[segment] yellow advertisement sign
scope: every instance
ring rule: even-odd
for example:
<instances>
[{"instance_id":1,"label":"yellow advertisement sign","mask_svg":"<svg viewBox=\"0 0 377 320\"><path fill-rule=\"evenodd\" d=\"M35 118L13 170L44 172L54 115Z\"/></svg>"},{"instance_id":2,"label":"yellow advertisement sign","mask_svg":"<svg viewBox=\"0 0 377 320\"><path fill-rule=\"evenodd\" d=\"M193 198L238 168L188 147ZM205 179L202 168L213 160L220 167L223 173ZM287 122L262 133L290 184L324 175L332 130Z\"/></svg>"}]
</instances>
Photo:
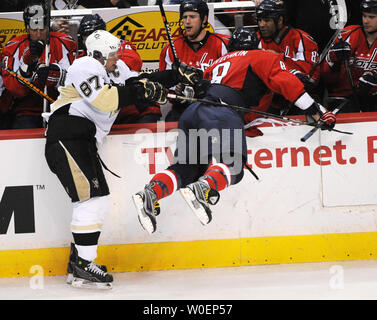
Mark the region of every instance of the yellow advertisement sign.
<instances>
[{"instance_id":1,"label":"yellow advertisement sign","mask_svg":"<svg viewBox=\"0 0 377 320\"><path fill-rule=\"evenodd\" d=\"M9 40L16 36L22 35L22 34L26 33L24 22L22 21L10 19L6 19L0 18L0 53L2 53L4 47Z\"/></svg>"},{"instance_id":2,"label":"yellow advertisement sign","mask_svg":"<svg viewBox=\"0 0 377 320\"><path fill-rule=\"evenodd\" d=\"M168 42L168 37L159 11L149 11L145 12L141 12L119 17L113 20L107 21L107 30L121 39L131 41L136 48L141 57L144 62L155 62L159 60L160 53L162 49ZM173 39L180 35L179 18L179 12L171 12L167 11L166 15L170 30ZM207 29L213 33L213 28L210 24Z\"/></svg>"}]
</instances>

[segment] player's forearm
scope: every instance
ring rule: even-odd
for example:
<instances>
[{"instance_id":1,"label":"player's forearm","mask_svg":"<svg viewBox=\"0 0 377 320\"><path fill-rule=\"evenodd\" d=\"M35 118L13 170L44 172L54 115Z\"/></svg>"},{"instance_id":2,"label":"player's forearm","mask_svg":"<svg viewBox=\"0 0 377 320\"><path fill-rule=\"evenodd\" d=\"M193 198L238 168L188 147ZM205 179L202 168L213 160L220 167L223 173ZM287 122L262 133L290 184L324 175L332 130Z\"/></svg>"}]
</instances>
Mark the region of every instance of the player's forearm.
<instances>
[{"instance_id":1,"label":"player's forearm","mask_svg":"<svg viewBox=\"0 0 377 320\"><path fill-rule=\"evenodd\" d=\"M162 84L167 88L173 87L174 86L179 82L178 77L176 71L170 70L162 70L164 71L160 71L151 73L144 73L140 74L138 78L143 79L141 78L146 78L151 81L158 82Z\"/></svg>"}]
</instances>

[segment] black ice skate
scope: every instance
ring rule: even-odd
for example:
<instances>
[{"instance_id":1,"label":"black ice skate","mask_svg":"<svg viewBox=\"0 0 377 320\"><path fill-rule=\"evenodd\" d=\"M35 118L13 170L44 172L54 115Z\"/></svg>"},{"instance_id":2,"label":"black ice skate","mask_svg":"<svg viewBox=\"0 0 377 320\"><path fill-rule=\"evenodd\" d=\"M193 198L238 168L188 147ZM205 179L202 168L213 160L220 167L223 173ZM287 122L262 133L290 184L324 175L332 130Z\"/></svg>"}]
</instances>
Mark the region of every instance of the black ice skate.
<instances>
[{"instance_id":1,"label":"black ice skate","mask_svg":"<svg viewBox=\"0 0 377 320\"><path fill-rule=\"evenodd\" d=\"M73 275L72 286L78 288L84 288L107 289L112 289L113 276L102 270L94 262L83 259L78 256L76 263L72 264L73 270Z\"/></svg>"},{"instance_id":2,"label":"black ice skate","mask_svg":"<svg viewBox=\"0 0 377 320\"><path fill-rule=\"evenodd\" d=\"M139 222L146 231L151 234L156 231L157 224L156 221L156 216L160 213L160 209L159 204L157 200L156 201L157 197L150 184L145 186L144 190L139 192L132 196L136 209L137 209Z\"/></svg>"},{"instance_id":3,"label":"black ice skate","mask_svg":"<svg viewBox=\"0 0 377 320\"><path fill-rule=\"evenodd\" d=\"M215 190L211 189L206 181L202 178L195 182L190 184L185 188L181 188L180 192L183 197L188 204L191 209L198 218L203 225L208 224L212 219L212 212L209 206L210 204L213 205L217 203L220 197L219 193Z\"/></svg>"},{"instance_id":4,"label":"black ice skate","mask_svg":"<svg viewBox=\"0 0 377 320\"><path fill-rule=\"evenodd\" d=\"M77 260L78 256L77 250L74 243L71 243L71 247L68 264L67 267L67 278L66 283L71 285L73 280L73 264L75 264ZM107 267L104 265L97 265L102 271L107 272Z\"/></svg>"}]
</instances>

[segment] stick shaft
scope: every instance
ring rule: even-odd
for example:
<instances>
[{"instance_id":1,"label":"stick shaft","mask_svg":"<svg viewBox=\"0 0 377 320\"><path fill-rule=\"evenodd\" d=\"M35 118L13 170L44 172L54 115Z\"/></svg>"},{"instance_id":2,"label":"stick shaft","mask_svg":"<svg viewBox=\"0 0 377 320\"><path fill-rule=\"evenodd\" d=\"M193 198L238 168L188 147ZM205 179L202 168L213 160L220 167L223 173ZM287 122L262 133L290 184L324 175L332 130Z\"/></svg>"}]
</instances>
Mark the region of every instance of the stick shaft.
<instances>
[{"instance_id":1,"label":"stick shaft","mask_svg":"<svg viewBox=\"0 0 377 320\"><path fill-rule=\"evenodd\" d=\"M47 34L45 48L45 62L46 66L49 66L50 62L50 29L51 9L51 2L50 0L46 0L46 5L47 11L46 16L47 14L47 27ZM48 107L49 107L48 103L47 99L43 100L43 112L47 112ZM44 93L47 97L48 90L47 92L47 87L45 84L44 89ZM43 121L43 126L45 127L46 125L45 118Z\"/></svg>"},{"instance_id":2,"label":"stick shaft","mask_svg":"<svg viewBox=\"0 0 377 320\"><path fill-rule=\"evenodd\" d=\"M171 48L174 60L174 61L178 60L178 58L175 47L173 41L170 28L169 27L165 11L163 7L162 0L158 0L157 2L159 6L161 15L168 38L169 44Z\"/></svg>"},{"instance_id":3,"label":"stick shaft","mask_svg":"<svg viewBox=\"0 0 377 320\"><path fill-rule=\"evenodd\" d=\"M335 32L325 47L320 55L318 60L312 67L309 73L309 78L312 78L313 75L318 66L321 64L327 55L333 43L336 39L340 37L342 31L347 21L347 8L344 0L327 0L330 10L331 17L330 24L334 23L336 31Z\"/></svg>"},{"instance_id":4,"label":"stick shaft","mask_svg":"<svg viewBox=\"0 0 377 320\"><path fill-rule=\"evenodd\" d=\"M169 93L166 97L173 99L185 100L194 103L194 102L198 102L210 105L221 106L223 106L231 108L241 112L258 114L265 117L288 121L301 125L311 125L303 121L297 119L293 119L283 116L277 115L270 113L259 111L235 105L227 104L222 102L218 102L209 100L193 98L186 97L184 96L180 96L173 94Z\"/></svg>"},{"instance_id":5,"label":"stick shaft","mask_svg":"<svg viewBox=\"0 0 377 320\"><path fill-rule=\"evenodd\" d=\"M8 68L1 62L0 63L0 67L4 70L8 72L9 74L17 79L23 84L33 91L39 95L43 98L47 100L52 103L56 101L50 97L41 90L24 78L12 70Z\"/></svg>"}]
</instances>

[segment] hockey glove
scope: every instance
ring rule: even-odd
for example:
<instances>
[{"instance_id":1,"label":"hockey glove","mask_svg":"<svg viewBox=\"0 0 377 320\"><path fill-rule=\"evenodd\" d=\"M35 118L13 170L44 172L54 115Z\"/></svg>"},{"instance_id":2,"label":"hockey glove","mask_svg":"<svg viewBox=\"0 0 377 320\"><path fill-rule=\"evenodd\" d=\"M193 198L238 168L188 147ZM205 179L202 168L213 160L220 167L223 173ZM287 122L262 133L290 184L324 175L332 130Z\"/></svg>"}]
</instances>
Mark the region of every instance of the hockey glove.
<instances>
[{"instance_id":1,"label":"hockey glove","mask_svg":"<svg viewBox=\"0 0 377 320\"><path fill-rule=\"evenodd\" d=\"M211 84L210 80L202 79L194 86L195 96L195 97L199 98L199 99L204 97Z\"/></svg>"},{"instance_id":2,"label":"hockey glove","mask_svg":"<svg viewBox=\"0 0 377 320\"><path fill-rule=\"evenodd\" d=\"M23 62L28 65L29 65L38 60L42 54L44 50L45 46L43 42L41 41L34 40L30 40L28 49L27 47L23 55Z\"/></svg>"},{"instance_id":3,"label":"hockey glove","mask_svg":"<svg viewBox=\"0 0 377 320\"><path fill-rule=\"evenodd\" d=\"M23 53L19 70L19 74L23 77L29 80L30 80L37 66L38 61L43 52L44 48L45 47L43 42L42 41L30 40L29 43L29 47L27 47Z\"/></svg>"},{"instance_id":4,"label":"hockey glove","mask_svg":"<svg viewBox=\"0 0 377 320\"><path fill-rule=\"evenodd\" d=\"M135 82L134 83L135 88L136 87L138 98L143 101L147 101L149 102L161 104L161 105L167 103L167 90L164 86L157 82L153 82L146 79L141 79Z\"/></svg>"},{"instance_id":5,"label":"hockey glove","mask_svg":"<svg viewBox=\"0 0 377 320\"><path fill-rule=\"evenodd\" d=\"M189 66L186 64L182 62L177 61L173 63L172 69L176 72L178 77L178 81L183 83L184 84L188 85L193 86L199 82L201 80L203 76L203 72L199 69Z\"/></svg>"},{"instance_id":6,"label":"hockey glove","mask_svg":"<svg viewBox=\"0 0 377 320\"><path fill-rule=\"evenodd\" d=\"M339 64L346 60L350 57L351 53L351 49L350 44L344 41L338 41L332 45L329 51L327 56L327 60L330 66L332 66L336 63Z\"/></svg>"},{"instance_id":7,"label":"hockey glove","mask_svg":"<svg viewBox=\"0 0 377 320\"><path fill-rule=\"evenodd\" d=\"M362 76L359 79L358 87L359 87L361 95L362 94L369 94L371 89L377 87L377 74L376 70L369 70L365 72L364 72Z\"/></svg>"},{"instance_id":8,"label":"hockey glove","mask_svg":"<svg viewBox=\"0 0 377 320\"><path fill-rule=\"evenodd\" d=\"M54 63L47 66L42 63L38 65L35 75L35 77L34 81L36 81L38 85L38 86L43 87L46 85L48 87L56 87L64 85L65 75L66 75L66 71L61 68L58 64Z\"/></svg>"},{"instance_id":9,"label":"hockey glove","mask_svg":"<svg viewBox=\"0 0 377 320\"><path fill-rule=\"evenodd\" d=\"M316 102L315 102L306 110L309 115L318 114L319 114L320 117L318 121L320 129L324 130L328 130L331 131L334 127L336 123L336 115L330 111L329 111L324 107L320 104Z\"/></svg>"}]
</instances>

